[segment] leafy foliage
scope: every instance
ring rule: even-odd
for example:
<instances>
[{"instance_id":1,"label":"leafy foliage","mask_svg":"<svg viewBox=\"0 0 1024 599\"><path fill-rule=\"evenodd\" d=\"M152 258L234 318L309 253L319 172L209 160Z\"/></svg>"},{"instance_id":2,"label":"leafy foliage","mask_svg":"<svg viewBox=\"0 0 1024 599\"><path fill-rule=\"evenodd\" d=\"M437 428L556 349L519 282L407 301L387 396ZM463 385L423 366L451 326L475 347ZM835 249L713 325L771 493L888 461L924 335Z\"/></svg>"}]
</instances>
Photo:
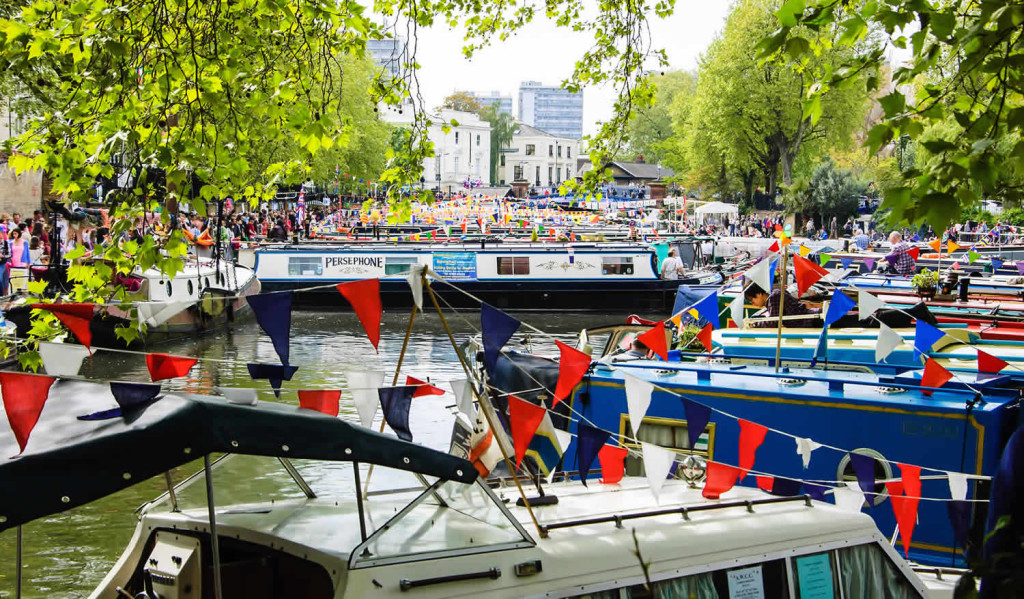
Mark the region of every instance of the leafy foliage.
<instances>
[{"instance_id":1,"label":"leafy foliage","mask_svg":"<svg viewBox=\"0 0 1024 599\"><path fill-rule=\"evenodd\" d=\"M502 150L510 148L513 140L514 135L518 128L511 114L501 112L499 103L495 102L493 105L484 107L478 111L479 116L491 125L490 146L490 156L491 174L490 178L493 184L497 184L501 177L501 169L500 158Z\"/></svg>"},{"instance_id":2,"label":"leafy foliage","mask_svg":"<svg viewBox=\"0 0 1024 599\"><path fill-rule=\"evenodd\" d=\"M663 163L671 168L681 170L686 167L681 144L677 141L682 138L684 124L674 119L675 113L688 103L689 98L696 90L696 74L692 72L675 70L651 77L656 88L651 106L633 111L627 125L627 139L624 147L619 153L621 158L631 161L638 155L643 155L647 163Z\"/></svg>"},{"instance_id":3,"label":"leafy foliage","mask_svg":"<svg viewBox=\"0 0 1024 599\"><path fill-rule=\"evenodd\" d=\"M457 91L445 97L440 108L466 112L478 113L483 108L475 96L463 91Z\"/></svg>"},{"instance_id":4,"label":"leafy foliage","mask_svg":"<svg viewBox=\"0 0 1024 599\"><path fill-rule=\"evenodd\" d=\"M786 209L791 212L817 216L819 223L827 223L833 216L841 223L857 212L858 200L864 193L866 186L854 179L850 171L837 168L833 161L827 160L818 165L808 179L800 179L790 187L785 197Z\"/></svg>"}]
</instances>

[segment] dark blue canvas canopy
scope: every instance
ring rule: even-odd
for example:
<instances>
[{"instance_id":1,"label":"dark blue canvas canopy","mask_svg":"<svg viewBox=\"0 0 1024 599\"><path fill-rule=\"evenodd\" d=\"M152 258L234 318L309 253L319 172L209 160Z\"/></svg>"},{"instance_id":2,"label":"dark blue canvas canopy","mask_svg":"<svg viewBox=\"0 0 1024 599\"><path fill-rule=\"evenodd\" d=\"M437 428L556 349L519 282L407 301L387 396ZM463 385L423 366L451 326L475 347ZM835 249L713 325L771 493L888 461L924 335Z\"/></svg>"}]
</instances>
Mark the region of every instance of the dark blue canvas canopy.
<instances>
[{"instance_id":1,"label":"dark blue canvas canopy","mask_svg":"<svg viewBox=\"0 0 1024 599\"><path fill-rule=\"evenodd\" d=\"M478 473L470 462L441 452L370 431L337 418L287 405L262 402L255 406L233 405L218 397L191 395L165 394L156 401L116 419L84 421L76 417L117 407L108 385L58 380L50 390L49 397L23 455L13 459L19 449L4 411L0 410L0 531L92 501L210 453L223 452L265 456L369 463L467 483L476 479Z\"/></svg>"}]
</instances>

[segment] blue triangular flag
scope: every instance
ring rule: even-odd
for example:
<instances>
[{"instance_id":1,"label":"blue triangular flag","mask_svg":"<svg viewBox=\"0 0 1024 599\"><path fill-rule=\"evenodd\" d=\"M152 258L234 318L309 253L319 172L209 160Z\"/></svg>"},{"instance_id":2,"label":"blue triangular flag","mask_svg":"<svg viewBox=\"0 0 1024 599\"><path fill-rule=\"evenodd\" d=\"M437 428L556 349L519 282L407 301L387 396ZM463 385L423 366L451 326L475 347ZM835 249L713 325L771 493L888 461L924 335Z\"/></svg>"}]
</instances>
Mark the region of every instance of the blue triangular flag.
<instances>
[{"instance_id":1,"label":"blue triangular flag","mask_svg":"<svg viewBox=\"0 0 1024 599\"><path fill-rule=\"evenodd\" d=\"M413 437L409 425L409 412L413 395L418 387L413 385L406 386L384 387L377 389L385 421L401 440L412 441Z\"/></svg>"},{"instance_id":2,"label":"blue triangular flag","mask_svg":"<svg viewBox=\"0 0 1024 599\"><path fill-rule=\"evenodd\" d=\"M849 269L853 263L853 259L851 258L842 258L841 260L841 264L843 269Z\"/></svg>"},{"instance_id":3,"label":"blue triangular flag","mask_svg":"<svg viewBox=\"0 0 1024 599\"><path fill-rule=\"evenodd\" d=\"M779 477L774 477L771 493L772 495L783 496L795 496L799 494L803 483L801 482L803 481Z\"/></svg>"},{"instance_id":4,"label":"blue triangular flag","mask_svg":"<svg viewBox=\"0 0 1024 599\"><path fill-rule=\"evenodd\" d=\"M825 318L825 322L826 326L830 325L837 321L856 306L856 302L840 290L836 289L833 293Z\"/></svg>"},{"instance_id":5,"label":"blue triangular flag","mask_svg":"<svg viewBox=\"0 0 1024 599\"><path fill-rule=\"evenodd\" d=\"M607 441L611 433L603 430L592 427L580 422L577 429L577 450L578 468L582 482L586 487L586 481L591 465L601 449Z\"/></svg>"},{"instance_id":6,"label":"blue triangular flag","mask_svg":"<svg viewBox=\"0 0 1024 599\"><path fill-rule=\"evenodd\" d=\"M827 359L827 339L828 325L826 324L823 328L819 336L818 342L811 360L810 365L813 368L820 359Z\"/></svg>"},{"instance_id":7,"label":"blue triangular flag","mask_svg":"<svg viewBox=\"0 0 1024 599\"><path fill-rule=\"evenodd\" d=\"M967 548L971 506L971 502L964 500L954 500L947 502L947 510L955 540L959 546L965 549Z\"/></svg>"},{"instance_id":8,"label":"blue triangular flag","mask_svg":"<svg viewBox=\"0 0 1024 599\"><path fill-rule=\"evenodd\" d=\"M771 294L775 279L775 274L778 267L779 259L777 259L772 261L769 270L770 274L769 281L769 289L765 290L770 294Z\"/></svg>"},{"instance_id":9,"label":"blue triangular flag","mask_svg":"<svg viewBox=\"0 0 1024 599\"><path fill-rule=\"evenodd\" d=\"M875 496L875 458L854 452L850 452L850 461L856 474L859 486L862 492L867 496Z\"/></svg>"},{"instance_id":10,"label":"blue triangular flag","mask_svg":"<svg viewBox=\"0 0 1024 599\"><path fill-rule=\"evenodd\" d=\"M992 266L993 273L1004 265L1004 260L996 257L991 257L990 262Z\"/></svg>"},{"instance_id":11,"label":"blue triangular flag","mask_svg":"<svg viewBox=\"0 0 1024 599\"><path fill-rule=\"evenodd\" d=\"M825 491L829 488L825 486L808 482L804 482L803 486L805 491L812 499L820 501L825 501Z\"/></svg>"},{"instance_id":12,"label":"blue triangular flag","mask_svg":"<svg viewBox=\"0 0 1024 599\"><path fill-rule=\"evenodd\" d=\"M707 406L693 401L687 398L681 397L687 422L687 430L690 444L689 447L692 450L696 447L700 437L709 423L711 415L711 409Z\"/></svg>"},{"instance_id":13,"label":"blue triangular flag","mask_svg":"<svg viewBox=\"0 0 1024 599\"><path fill-rule=\"evenodd\" d=\"M691 309L696 310L701 319L711 324L713 329L718 329L720 326L718 307L717 291L714 291L694 304Z\"/></svg>"},{"instance_id":14,"label":"blue triangular flag","mask_svg":"<svg viewBox=\"0 0 1024 599\"><path fill-rule=\"evenodd\" d=\"M915 359L922 355L928 354L935 343L940 339L945 336L945 333L933 326L919 319L916 323L914 346L914 355Z\"/></svg>"},{"instance_id":15,"label":"blue triangular flag","mask_svg":"<svg viewBox=\"0 0 1024 599\"><path fill-rule=\"evenodd\" d=\"M282 365L278 364L248 363L247 368L252 379L267 379L275 392L275 396L280 397L280 389L283 381L290 381L293 375L297 370L299 366Z\"/></svg>"},{"instance_id":16,"label":"blue triangular flag","mask_svg":"<svg viewBox=\"0 0 1024 599\"><path fill-rule=\"evenodd\" d=\"M502 348L517 330L521 323L516 319L486 303L481 303L481 331L484 348L484 364L488 374L493 375L493 371Z\"/></svg>"},{"instance_id":17,"label":"blue triangular flag","mask_svg":"<svg viewBox=\"0 0 1024 599\"><path fill-rule=\"evenodd\" d=\"M112 394L119 407L96 412L86 415L77 417L78 420L89 421L107 420L123 416L127 418L151 404L158 399L161 388L160 384L133 383L123 382L111 382L109 386Z\"/></svg>"},{"instance_id":18,"label":"blue triangular flag","mask_svg":"<svg viewBox=\"0 0 1024 599\"><path fill-rule=\"evenodd\" d=\"M290 330L293 293L288 291L281 293L275 293L252 295L247 298L248 304L252 309L258 323L270 338L282 364L289 364L290 344Z\"/></svg>"}]
</instances>

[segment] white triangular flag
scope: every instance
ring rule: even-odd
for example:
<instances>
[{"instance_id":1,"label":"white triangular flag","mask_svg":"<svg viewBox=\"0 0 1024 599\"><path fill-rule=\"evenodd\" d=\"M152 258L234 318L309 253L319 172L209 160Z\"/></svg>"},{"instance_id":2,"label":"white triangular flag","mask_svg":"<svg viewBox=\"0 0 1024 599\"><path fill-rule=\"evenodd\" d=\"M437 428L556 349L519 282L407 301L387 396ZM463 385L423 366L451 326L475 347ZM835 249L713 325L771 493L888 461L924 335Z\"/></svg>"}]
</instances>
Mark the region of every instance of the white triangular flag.
<instances>
[{"instance_id":1,"label":"white triangular flag","mask_svg":"<svg viewBox=\"0 0 1024 599\"><path fill-rule=\"evenodd\" d=\"M410 286L415 305L418 309L422 311L423 305L423 277L426 267L425 265L416 264L412 265L406 279Z\"/></svg>"},{"instance_id":2,"label":"white triangular flag","mask_svg":"<svg viewBox=\"0 0 1024 599\"><path fill-rule=\"evenodd\" d=\"M861 290L858 294L858 310L859 318L863 320L873 314L879 309L884 308L885 302L868 292Z\"/></svg>"},{"instance_id":3,"label":"white triangular flag","mask_svg":"<svg viewBox=\"0 0 1024 599\"><path fill-rule=\"evenodd\" d=\"M564 454L567 450L572 441L573 435L567 431L566 431L555 428L554 432L559 448L559 455Z\"/></svg>"},{"instance_id":4,"label":"white triangular flag","mask_svg":"<svg viewBox=\"0 0 1024 599\"><path fill-rule=\"evenodd\" d=\"M802 458L803 468L808 468L811 457L811 453L822 445L808 438L796 438L797 452Z\"/></svg>"},{"instance_id":5,"label":"white triangular flag","mask_svg":"<svg viewBox=\"0 0 1024 599\"><path fill-rule=\"evenodd\" d=\"M360 418L361 425L366 428L371 428L380 402L378 390L383 384L385 373L380 371L347 371L346 379Z\"/></svg>"},{"instance_id":6,"label":"white triangular flag","mask_svg":"<svg viewBox=\"0 0 1024 599\"><path fill-rule=\"evenodd\" d=\"M217 387L216 390L227 399L228 403L240 405L255 405L258 403L257 398L257 393L256 389L250 388L239 388Z\"/></svg>"},{"instance_id":7,"label":"white triangular flag","mask_svg":"<svg viewBox=\"0 0 1024 599\"><path fill-rule=\"evenodd\" d=\"M135 304L140 324L144 323L149 327L156 327L162 325L172 318L196 303L195 301L153 301L151 302L139 302Z\"/></svg>"},{"instance_id":8,"label":"white triangular flag","mask_svg":"<svg viewBox=\"0 0 1024 599\"><path fill-rule=\"evenodd\" d=\"M646 414L651 402L651 397L654 387L651 383L627 373L623 373L628 412L631 427L634 434L634 438L638 438L638 431L641 425L643 418Z\"/></svg>"},{"instance_id":9,"label":"white triangular flag","mask_svg":"<svg viewBox=\"0 0 1024 599\"><path fill-rule=\"evenodd\" d=\"M737 327L741 328L743 327L744 307L744 296L740 295L731 302L729 306L731 319L736 323Z\"/></svg>"},{"instance_id":10,"label":"white triangular flag","mask_svg":"<svg viewBox=\"0 0 1024 599\"><path fill-rule=\"evenodd\" d=\"M676 456L675 452L651 443L642 442L642 447L644 466L650 489L656 501L660 503L659 497L661 489L670 471Z\"/></svg>"},{"instance_id":11,"label":"white triangular flag","mask_svg":"<svg viewBox=\"0 0 1024 599\"><path fill-rule=\"evenodd\" d=\"M957 472L947 472L951 498L954 500L965 500L967 495L967 477L965 474Z\"/></svg>"},{"instance_id":12,"label":"white triangular flag","mask_svg":"<svg viewBox=\"0 0 1024 599\"><path fill-rule=\"evenodd\" d=\"M473 406L474 406L474 396L471 384L467 379L456 379L449 381L456 399L456 405L459 411L467 416L470 421L473 421L475 417Z\"/></svg>"},{"instance_id":13,"label":"white triangular flag","mask_svg":"<svg viewBox=\"0 0 1024 599\"><path fill-rule=\"evenodd\" d=\"M89 350L81 345L65 343L39 342L38 349L42 362L47 374L54 377L72 377L77 375L83 360L89 354Z\"/></svg>"},{"instance_id":14,"label":"white triangular flag","mask_svg":"<svg viewBox=\"0 0 1024 599\"><path fill-rule=\"evenodd\" d=\"M880 324L875 353L875 361L880 362L886 358L900 345L904 342L903 338L891 328L884 324Z\"/></svg>"},{"instance_id":15,"label":"white triangular flag","mask_svg":"<svg viewBox=\"0 0 1024 599\"><path fill-rule=\"evenodd\" d=\"M863 491L858 487L847 485L836 487L834 490L835 503L837 507L845 511L854 512L860 512L864 505L865 500Z\"/></svg>"},{"instance_id":16,"label":"white triangular flag","mask_svg":"<svg viewBox=\"0 0 1024 599\"><path fill-rule=\"evenodd\" d=\"M771 273L770 268L772 261L766 256L744 273L744 277L756 284L766 291L771 288Z\"/></svg>"}]
</instances>

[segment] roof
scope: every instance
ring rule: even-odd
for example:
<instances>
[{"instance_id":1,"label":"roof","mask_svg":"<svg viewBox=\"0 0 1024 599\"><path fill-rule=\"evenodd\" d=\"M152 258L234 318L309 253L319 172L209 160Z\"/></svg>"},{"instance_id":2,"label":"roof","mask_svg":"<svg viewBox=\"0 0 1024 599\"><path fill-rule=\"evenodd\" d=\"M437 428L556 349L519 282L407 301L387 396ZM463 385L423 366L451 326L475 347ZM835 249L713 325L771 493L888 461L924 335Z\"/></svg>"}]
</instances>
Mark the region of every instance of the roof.
<instances>
[{"instance_id":1,"label":"roof","mask_svg":"<svg viewBox=\"0 0 1024 599\"><path fill-rule=\"evenodd\" d=\"M671 177L675 174L673 169L655 164L640 162L632 162L612 161L607 167L616 166L629 175L636 179L658 179L664 177Z\"/></svg>"},{"instance_id":2,"label":"roof","mask_svg":"<svg viewBox=\"0 0 1024 599\"><path fill-rule=\"evenodd\" d=\"M131 413L130 418L84 421L78 417L117 406L108 386L89 382L58 380L53 386L23 455L0 463L0 531L93 501L210 453L225 452L264 456L363 462L452 480L473 481L478 473L469 461L365 429L334 417L288 405L261 402L254 406L229 404L225 399L211 396L167 394ZM19 449L5 412L0 413L0 440L0 455L16 457Z\"/></svg>"},{"instance_id":3,"label":"roof","mask_svg":"<svg viewBox=\"0 0 1024 599\"><path fill-rule=\"evenodd\" d=\"M515 126L517 128L514 135L552 137L552 138L561 137L546 131L544 131L533 126L522 123L517 121Z\"/></svg>"}]
</instances>

